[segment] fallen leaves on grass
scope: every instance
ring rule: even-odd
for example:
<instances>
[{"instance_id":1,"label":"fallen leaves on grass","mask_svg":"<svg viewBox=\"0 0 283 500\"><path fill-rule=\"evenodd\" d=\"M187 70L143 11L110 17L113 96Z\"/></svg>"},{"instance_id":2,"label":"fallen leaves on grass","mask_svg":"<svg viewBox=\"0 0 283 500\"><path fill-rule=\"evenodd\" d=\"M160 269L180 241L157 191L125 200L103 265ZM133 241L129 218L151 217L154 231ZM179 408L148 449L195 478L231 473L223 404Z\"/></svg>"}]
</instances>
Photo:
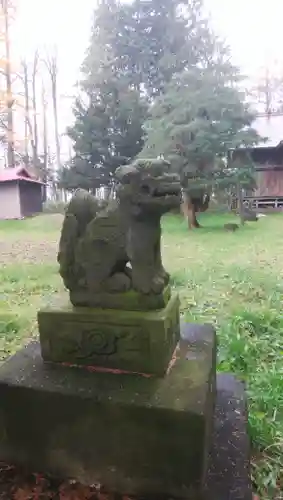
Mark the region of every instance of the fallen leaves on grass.
<instances>
[{"instance_id":1,"label":"fallen leaves on grass","mask_svg":"<svg viewBox=\"0 0 283 500\"><path fill-rule=\"evenodd\" d=\"M0 463L0 499L3 500L134 500L134 498L129 496L106 492L101 489L99 485L86 486L72 480L68 481L63 481L39 474L29 474L23 469L12 466L6 464Z\"/></svg>"}]
</instances>

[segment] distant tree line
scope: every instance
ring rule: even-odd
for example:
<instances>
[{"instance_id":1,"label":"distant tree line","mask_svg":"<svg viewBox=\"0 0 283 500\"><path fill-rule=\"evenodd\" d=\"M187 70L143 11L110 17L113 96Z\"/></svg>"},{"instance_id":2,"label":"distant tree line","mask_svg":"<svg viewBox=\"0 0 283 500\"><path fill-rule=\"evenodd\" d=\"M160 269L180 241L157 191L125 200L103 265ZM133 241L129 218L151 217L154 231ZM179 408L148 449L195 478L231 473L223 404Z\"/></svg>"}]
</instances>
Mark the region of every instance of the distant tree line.
<instances>
[{"instance_id":1,"label":"distant tree line","mask_svg":"<svg viewBox=\"0 0 283 500\"><path fill-rule=\"evenodd\" d=\"M60 140L58 128L57 78L58 74L58 60L56 46L53 51L47 50L43 54L36 50L31 60L23 59L18 67L14 67L12 56L11 27L16 17L17 12L15 0L0 0L0 71L1 75L0 98L0 141L7 153L6 166L11 168L23 163L35 175L42 179L45 183L53 186L54 193L56 190L56 177L54 173L54 165L61 166L60 153ZM47 121L48 91L51 98L54 120L54 142L56 146L56 153L53 159L48 144L50 140ZM17 128L15 114L16 110L23 119L23 139ZM46 197L46 189L43 193L44 200Z\"/></svg>"}]
</instances>

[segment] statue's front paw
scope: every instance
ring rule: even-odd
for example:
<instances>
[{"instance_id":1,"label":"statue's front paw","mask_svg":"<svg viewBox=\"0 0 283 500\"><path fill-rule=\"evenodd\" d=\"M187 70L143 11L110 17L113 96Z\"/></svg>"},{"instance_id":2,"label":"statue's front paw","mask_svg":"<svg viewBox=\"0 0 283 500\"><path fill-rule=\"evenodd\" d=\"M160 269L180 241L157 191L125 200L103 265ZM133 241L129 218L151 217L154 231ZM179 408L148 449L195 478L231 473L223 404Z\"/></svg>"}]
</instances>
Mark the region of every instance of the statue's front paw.
<instances>
[{"instance_id":1,"label":"statue's front paw","mask_svg":"<svg viewBox=\"0 0 283 500\"><path fill-rule=\"evenodd\" d=\"M137 273L133 272L133 288L137 291L143 294L149 294L151 293L158 294L162 292L164 288L165 284L164 280L161 276L157 274L153 276L152 275L148 275L144 272Z\"/></svg>"},{"instance_id":2,"label":"statue's front paw","mask_svg":"<svg viewBox=\"0 0 283 500\"><path fill-rule=\"evenodd\" d=\"M122 273L117 273L110 277L105 283L103 288L108 292L124 292L130 289L131 285L131 281L129 277L124 273L120 272Z\"/></svg>"},{"instance_id":3,"label":"statue's front paw","mask_svg":"<svg viewBox=\"0 0 283 500\"><path fill-rule=\"evenodd\" d=\"M158 275L153 278L151 286L151 290L154 294L158 294L162 292L164 288L165 284L164 280L160 275L159 277Z\"/></svg>"},{"instance_id":4,"label":"statue's front paw","mask_svg":"<svg viewBox=\"0 0 283 500\"><path fill-rule=\"evenodd\" d=\"M163 268L162 268L159 274L160 274L160 276L164 282L165 287L169 282L170 278L170 277L169 273Z\"/></svg>"},{"instance_id":5,"label":"statue's front paw","mask_svg":"<svg viewBox=\"0 0 283 500\"><path fill-rule=\"evenodd\" d=\"M152 280L151 278L146 271L142 270L137 270L133 269L132 274L132 283L134 290L135 290L140 293L144 294L148 294L151 292Z\"/></svg>"}]
</instances>

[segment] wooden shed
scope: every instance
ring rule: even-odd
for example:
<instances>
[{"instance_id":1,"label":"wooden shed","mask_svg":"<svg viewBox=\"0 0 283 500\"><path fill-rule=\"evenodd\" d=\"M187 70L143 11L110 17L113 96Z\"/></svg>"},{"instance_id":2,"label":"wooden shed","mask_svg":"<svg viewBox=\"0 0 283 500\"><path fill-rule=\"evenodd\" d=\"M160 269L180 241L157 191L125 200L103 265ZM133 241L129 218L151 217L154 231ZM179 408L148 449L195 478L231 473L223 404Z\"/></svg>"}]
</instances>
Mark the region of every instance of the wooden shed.
<instances>
[{"instance_id":1,"label":"wooden shed","mask_svg":"<svg viewBox=\"0 0 283 500\"><path fill-rule=\"evenodd\" d=\"M31 216L36 214L42 212L42 193L44 184L30 174L26 168L22 167L16 167L14 168L7 168L0 171L0 219L19 219Z\"/></svg>"},{"instance_id":2,"label":"wooden shed","mask_svg":"<svg viewBox=\"0 0 283 500\"><path fill-rule=\"evenodd\" d=\"M255 166L256 176L256 189L252 191L247 191L243 193L243 197L244 201L254 208L261 209L283 210L283 113L277 113L269 115L259 115L256 119L252 126L254 127L261 136L267 138L267 141L259 144L256 147L237 151L234 157L240 157L248 151Z\"/></svg>"}]
</instances>

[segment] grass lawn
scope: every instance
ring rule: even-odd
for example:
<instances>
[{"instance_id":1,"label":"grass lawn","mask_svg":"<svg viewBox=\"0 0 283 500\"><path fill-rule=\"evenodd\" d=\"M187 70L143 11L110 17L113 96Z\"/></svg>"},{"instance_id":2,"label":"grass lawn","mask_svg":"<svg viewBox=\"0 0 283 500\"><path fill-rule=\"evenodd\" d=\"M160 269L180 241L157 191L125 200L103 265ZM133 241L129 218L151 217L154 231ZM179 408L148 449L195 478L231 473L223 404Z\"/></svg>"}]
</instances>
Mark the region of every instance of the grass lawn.
<instances>
[{"instance_id":1,"label":"grass lawn","mask_svg":"<svg viewBox=\"0 0 283 500\"><path fill-rule=\"evenodd\" d=\"M216 325L219 339L219 352L218 369L224 371L232 371L247 382L250 415L249 424L254 449L253 474L261 499L277 500L283 497L283 319L281 311L283 284L282 248L283 244L283 218L281 214L269 215L255 223L248 224L235 233L225 233L222 226L226 222L234 222L234 215L211 215L203 214L200 220L204 227L188 233L186 222L179 216L168 216L164 221L163 253L165 266L171 273L173 286L178 289L181 299L181 312L188 321L211 322ZM36 313L39 307L64 288L57 273L56 252L62 217L58 215L46 215L29 220L0 223L0 358L3 360L36 334Z\"/></svg>"}]
</instances>

